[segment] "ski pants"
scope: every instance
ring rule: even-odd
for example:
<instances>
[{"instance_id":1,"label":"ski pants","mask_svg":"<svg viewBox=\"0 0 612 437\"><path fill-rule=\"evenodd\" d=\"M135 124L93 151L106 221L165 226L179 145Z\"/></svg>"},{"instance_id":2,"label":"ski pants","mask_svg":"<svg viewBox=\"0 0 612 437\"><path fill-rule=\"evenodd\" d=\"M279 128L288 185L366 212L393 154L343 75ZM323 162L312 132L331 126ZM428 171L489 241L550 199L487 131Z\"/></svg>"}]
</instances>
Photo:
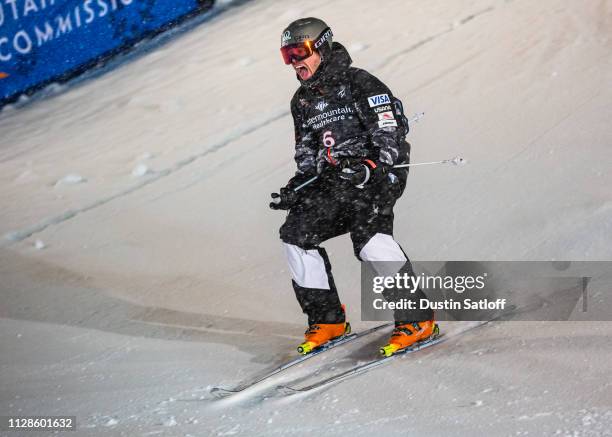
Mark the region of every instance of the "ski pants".
<instances>
[{"instance_id":1,"label":"ski pants","mask_svg":"<svg viewBox=\"0 0 612 437\"><path fill-rule=\"evenodd\" d=\"M350 233L355 256L361 261L396 261L404 262L404 267L399 271L413 274L409 259L403 250L393 237L393 207L398 196L383 192L374 187L360 189L342 181L323 180L306 188L299 203L290 210L280 230L280 237L283 242L288 263L293 278L292 283L298 301L310 324L321 323L340 323L345 321L345 317L331 271L331 265L325 249L320 246L324 241L343 234ZM429 320L433 319L433 312L429 310L396 310L394 314L396 322L407 322ZM417 300L426 296L420 289L405 298Z\"/></svg>"}]
</instances>

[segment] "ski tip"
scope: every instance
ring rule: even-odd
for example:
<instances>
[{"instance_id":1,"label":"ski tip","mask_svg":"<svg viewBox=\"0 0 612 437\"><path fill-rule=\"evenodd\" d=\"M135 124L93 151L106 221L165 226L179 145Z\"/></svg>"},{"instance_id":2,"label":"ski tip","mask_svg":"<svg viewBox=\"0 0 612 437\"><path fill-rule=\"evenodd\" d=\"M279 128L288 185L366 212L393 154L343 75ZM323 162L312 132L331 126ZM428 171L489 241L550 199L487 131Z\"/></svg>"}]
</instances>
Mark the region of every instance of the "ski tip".
<instances>
[{"instance_id":1,"label":"ski tip","mask_svg":"<svg viewBox=\"0 0 612 437\"><path fill-rule=\"evenodd\" d=\"M284 395L292 395L296 394L300 392L300 390L289 386L284 385L280 385L276 387L276 390L280 393Z\"/></svg>"},{"instance_id":2,"label":"ski tip","mask_svg":"<svg viewBox=\"0 0 612 437\"><path fill-rule=\"evenodd\" d=\"M210 394L217 399L223 399L228 397L234 394L235 392L231 390L222 388L220 387L214 387L210 389Z\"/></svg>"},{"instance_id":3,"label":"ski tip","mask_svg":"<svg viewBox=\"0 0 612 437\"><path fill-rule=\"evenodd\" d=\"M379 353L381 356L385 357L389 357L396 353L399 349L399 345L392 343L387 345L380 348Z\"/></svg>"},{"instance_id":4,"label":"ski tip","mask_svg":"<svg viewBox=\"0 0 612 437\"><path fill-rule=\"evenodd\" d=\"M308 341L299 345L297 348L298 353L303 354L301 355L306 355L310 353L316 348L316 344L312 342Z\"/></svg>"}]
</instances>

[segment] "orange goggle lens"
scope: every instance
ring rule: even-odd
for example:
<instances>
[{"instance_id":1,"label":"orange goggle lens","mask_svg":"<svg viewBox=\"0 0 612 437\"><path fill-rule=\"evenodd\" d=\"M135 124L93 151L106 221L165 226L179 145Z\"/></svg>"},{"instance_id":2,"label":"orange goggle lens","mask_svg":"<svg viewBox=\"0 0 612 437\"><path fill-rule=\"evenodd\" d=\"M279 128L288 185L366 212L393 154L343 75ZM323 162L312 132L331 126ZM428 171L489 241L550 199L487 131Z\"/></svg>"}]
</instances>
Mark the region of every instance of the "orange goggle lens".
<instances>
[{"instance_id":1,"label":"orange goggle lens","mask_svg":"<svg viewBox=\"0 0 612 437\"><path fill-rule=\"evenodd\" d=\"M305 41L307 42L301 43L293 44L285 46L280 49L283 57L284 63L288 65L294 61L300 61L309 57L313 54L313 50L311 46L310 41Z\"/></svg>"}]
</instances>

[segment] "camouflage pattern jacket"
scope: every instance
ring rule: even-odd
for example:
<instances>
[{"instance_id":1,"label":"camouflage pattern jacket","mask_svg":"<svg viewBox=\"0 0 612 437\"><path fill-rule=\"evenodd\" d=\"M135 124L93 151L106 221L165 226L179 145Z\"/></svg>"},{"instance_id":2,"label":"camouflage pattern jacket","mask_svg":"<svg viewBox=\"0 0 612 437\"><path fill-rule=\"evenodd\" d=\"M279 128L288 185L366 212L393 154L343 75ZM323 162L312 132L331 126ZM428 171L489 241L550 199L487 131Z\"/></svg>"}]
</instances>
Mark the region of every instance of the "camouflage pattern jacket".
<instances>
[{"instance_id":1,"label":"camouflage pattern jacket","mask_svg":"<svg viewBox=\"0 0 612 437\"><path fill-rule=\"evenodd\" d=\"M297 173L293 180L296 184L325 170L337 170L368 158L378 165L393 165L408 162L410 145L404 139L408 129L407 121L403 114L400 101L394 97L388 87L373 75L362 69L351 67L352 59L341 43L334 42L331 56L323 61L313 77L307 81L301 81L301 85L292 98L291 107L295 131L295 160L297 164Z\"/></svg>"}]
</instances>

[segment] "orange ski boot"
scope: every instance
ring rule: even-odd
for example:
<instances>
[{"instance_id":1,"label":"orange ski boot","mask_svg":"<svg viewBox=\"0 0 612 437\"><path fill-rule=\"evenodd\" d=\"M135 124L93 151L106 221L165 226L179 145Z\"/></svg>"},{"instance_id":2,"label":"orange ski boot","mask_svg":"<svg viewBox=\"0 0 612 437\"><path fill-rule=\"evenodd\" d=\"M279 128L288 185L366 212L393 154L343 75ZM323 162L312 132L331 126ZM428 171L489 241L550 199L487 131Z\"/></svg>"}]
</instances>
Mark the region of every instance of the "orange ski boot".
<instances>
[{"instance_id":1,"label":"orange ski boot","mask_svg":"<svg viewBox=\"0 0 612 437\"><path fill-rule=\"evenodd\" d=\"M388 344L380 349L381 354L388 357L399 351L409 347L417 343L436 337L439 333L439 326L432 320L428 321L414 322L396 325Z\"/></svg>"},{"instance_id":2,"label":"orange ski boot","mask_svg":"<svg viewBox=\"0 0 612 437\"><path fill-rule=\"evenodd\" d=\"M305 355L328 342L342 336L350 334L351 330L350 323L346 322L331 324L316 324L310 325L308 329L305 333L305 341L297 347L298 352ZM345 310L344 304L342 305L343 313Z\"/></svg>"}]
</instances>

